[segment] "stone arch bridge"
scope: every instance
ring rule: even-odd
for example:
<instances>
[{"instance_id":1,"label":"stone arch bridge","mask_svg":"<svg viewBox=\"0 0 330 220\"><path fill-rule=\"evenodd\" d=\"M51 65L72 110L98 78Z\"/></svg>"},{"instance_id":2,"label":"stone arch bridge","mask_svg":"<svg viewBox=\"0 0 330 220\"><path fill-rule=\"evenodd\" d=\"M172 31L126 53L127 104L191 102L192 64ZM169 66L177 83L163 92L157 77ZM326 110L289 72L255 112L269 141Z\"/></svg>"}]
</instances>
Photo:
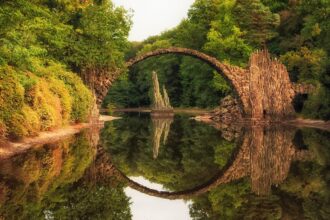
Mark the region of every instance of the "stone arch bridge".
<instances>
[{"instance_id":1,"label":"stone arch bridge","mask_svg":"<svg viewBox=\"0 0 330 220\"><path fill-rule=\"evenodd\" d=\"M251 55L248 67L243 69L239 67L230 65L206 54L192 49L171 47L173 48L160 49L140 55L126 62L126 67L129 68L138 63L149 58L167 54L179 54L193 57L205 62L215 69L218 73L222 75L235 91L236 97L239 101L243 114L246 118L250 118L260 120L264 119L279 120L292 117L294 114L294 109L292 103L294 97L296 93L308 93L312 88L307 85L297 85L290 82L289 75L285 66L275 59L271 58L267 50L257 51ZM106 72L93 77L93 85L97 98L97 103L100 104L103 100L112 84L123 71L119 70L109 76Z\"/></svg>"}]
</instances>

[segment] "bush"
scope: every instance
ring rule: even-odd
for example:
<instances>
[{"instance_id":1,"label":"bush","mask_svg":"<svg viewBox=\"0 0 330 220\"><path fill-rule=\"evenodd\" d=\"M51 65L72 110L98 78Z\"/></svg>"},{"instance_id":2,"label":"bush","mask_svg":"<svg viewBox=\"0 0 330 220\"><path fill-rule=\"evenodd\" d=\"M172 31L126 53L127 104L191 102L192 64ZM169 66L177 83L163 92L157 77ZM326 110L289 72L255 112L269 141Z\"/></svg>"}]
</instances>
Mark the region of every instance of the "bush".
<instances>
[{"instance_id":1,"label":"bush","mask_svg":"<svg viewBox=\"0 0 330 220\"><path fill-rule=\"evenodd\" d=\"M23 107L24 101L24 89L20 83L19 83L17 78L13 69L7 66L8 67L1 67L0 70L0 119L1 119L5 122L8 117L13 113L19 110Z\"/></svg>"},{"instance_id":2,"label":"bush","mask_svg":"<svg viewBox=\"0 0 330 220\"><path fill-rule=\"evenodd\" d=\"M18 139L23 137L36 135L40 131L45 131L60 127L71 122L83 122L88 119L92 103L92 94L83 83L81 79L72 72L67 72L63 66L51 62L48 66L42 65L37 65L35 69L35 73L21 71L8 66L0 67L0 137L6 134L11 138Z\"/></svg>"},{"instance_id":3,"label":"bush","mask_svg":"<svg viewBox=\"0 0 330 220\"><path fill-rule=\"evenodd\" d=\"M0 121L0 140L5 138L7 132L6 129L6 125L5 124L2 120L1 118Z\"/></svg>"},{"instance_id":4,"label":"bush","mask_svg":"<svg viewBox=\"0 0 330 220\"><path fill-rule=\"evenodd\" d=\"M29 133L25 125L25 119L23 115L19 113L16 112L12 114L7 119L6 123L8 131L8 134L11 139L19 139L25 136L28 136L28 132Z\"/></svg>"},{"instance_id":5,"label":"bush","mask_svg":"<svg viewBox=\"0 0 330 220\"><path fill-rule=\"evenodd\" d=\"M33 109L26 105L24 105L22 109L22 114L25 120L25 125L27 130L28 136L33 136L37 135L38 131L42 130L41 129L41 122L39 116L36 111L33 110Z\"/></svg>"},{"instance_id":6,"label":"bush","mask_svg":"<svg viewBox=\"0 0 330 220\"><path fill-rule=\"evenodd\" d=\"M72 106L71 119L75 122L82 122L87 120L91 110L93 99L92 93L88 90L88 89L83 83L81 79L76 75L72 73L66 72L57 72L57 77L62 80L63 80L71 96L73 101Z\"/></svg>"},{"instance_id":7,"label":"bush","mask_svg":"<svg viewBox=\"0 0 330 220\"><path fill-rule=\"evenodd\" d=\"M51 78L48 80L51 92L57 96L60 100L62 109L61 108L61 113L62 119L64 124L66 124L69 122L70 122L72 110L72 106L73 100L68 90L65 85L61 80L53 78Z\"/></svg>"},{"instance_id":8,"label":"bush","mask_svg":"<svg viewBox=\"0 0 330 220\"><path fill-rule=\"evenodd\" d=\"M329 93L330 95L330 90L327 88L323 86L319 85L315 92L312 94L310 94L308 99L304 104L303 115L309 117L315 118L317 119L330 120L330 98Z\"/></svg>"}]
</instances>

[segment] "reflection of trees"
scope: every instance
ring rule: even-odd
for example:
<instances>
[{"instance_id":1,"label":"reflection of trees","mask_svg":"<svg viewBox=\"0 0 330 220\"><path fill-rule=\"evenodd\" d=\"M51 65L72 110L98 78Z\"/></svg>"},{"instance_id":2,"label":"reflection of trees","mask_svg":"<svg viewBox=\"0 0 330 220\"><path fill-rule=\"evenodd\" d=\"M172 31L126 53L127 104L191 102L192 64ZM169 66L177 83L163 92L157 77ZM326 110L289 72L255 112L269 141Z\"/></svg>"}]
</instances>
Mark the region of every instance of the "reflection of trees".
<instances>
[{"instance_id":1,"label":"reflection of trees","mask_svg":"<svg viewBox=\"0 0 330 220\"><path fill-rule=\"evenodd\" d=\"M227 170L207 188L177 192L158 192L149 190L142 186L133 185L128 182L130 186L148 194L168 198L194 198L191 207L191 216L195 219L276 219L329 219L330 198L329 183L327 176L329 176L328 166L330 162L329 158L330 140L329 134L313 130L302 131L304 140L297 140L297 134L294 128L280 126L252 126L245 129L240 148Z\"/></svg>"},{"instance_id":2,"label":"reflection of trees","mask_svg":"<svg viewBox=\"0 0 330 220\"><path fill-rule=\"evenodd\" d=\"M59 219L129 219L130 215L129 210L128 198L124 194L122 187L110 185L90 184L83 177L86 170L91 164L96 154L96 145L98 141L99 129L92 129L65 140L35 148L24 153L5 160L0 161L0 218L9 219L44 219L46 215L50 218Z\"/></svg>"},{"instance_id":3,"label":"reflection of trees","mask_svg":"<svg viewBox=\"0 0 330 220\"><path fill-rule=\"evenodd\" d=\"M330 163L330 135L326 132L308 129L303 131L303 145L307 145L308 151L298 151L292 142L286 142L283 140L291 140L295 133L294 130L282 129L279 127L265 130L257 127L258 128L250 130L255 138L252 138L251 155L251 160L255 162L251 164L251 182L246 178L216 187L208 193L195 198L190 208L193 219L293 219L329 219L330 202L329 173L328 167ZM264 194L262 197L250 192L251 190L260 194ZM301 159L311 159L311 155L314 155L313 160L305 160L301 161ZM278 186L271 190L272 183ZM293 161L296 159L300 159L300 161Z\"/></svg>"},{"instance_id":4,"label":"reflection of trees","mask_svg":"<svg viewBox=\"0 0 330 220\"><path fill-rule=\"evenodd\" d=\"M166 158L166 162L164 167L163 152L157 161L152 160L147 152L150 147L139 140L139 136L129 135L135 138L133 142L130 138L123 142L104 143L111 146L111 156L110 163L114 162L114 166L110 169L113 175L116 165L124 174L118 170L119 177L131 187L144 193L155 196L171 199L187 198L205 193L221 185L246 177L250 177L251 181L251 190L257 194L266 195L270 193L272 185L276 185L280 184L284 181L288 174L292 161L312 159L312 154L306 150L298 150L294 143L295 131L292 127L281 126L249 125L243 129L237 129L242 131L240 139L238 149L233 152L233 144L229 152L223 144L224 153L220 156L226 156L228 160L220 160L215 157L218 156L216 145L219 143L224 143L224 139L217 139L219 133L212 137L206 137L209 133L195 133L195 128L211 128L204 125L195 127L187 120L176 120L173 129L175 131L174 135L189 135L176 137L168 142L175 141L164 149L166 153L172 146L175 150L171 158ZM152 181L160 183L176 192L161 192L147 188L131 181L124 175L141 175ZM214 172L206 178L201 179L200 176L211 172L201 171L201 165L204 159L208 162L211 160L224 167L222 171L218 165L218 171L214 170ZM106 140L118 140L118 133L112 130L109 124L109 128L105 129L104 136ZM192 161L193 155L190 153L188 157L184 156L185 149L192 149L194 150L198 148L202 150L196 156L196 160ZM130 121L128 120L122 122L118 122L117 126L132 127L125 124ZM210 147L213 151L207 151L207 143L211 143L212 139L215 140ZM132 147L126 143L137 143L132 151L128 150ZM188 170L185 166L186 161L190 161ZM214 164L209 164L206 169L210 170ZM182 127L186 123L191 126ZM135 166L129 165L132 161ZM178 176L183 179L178 181Z\"/></svg>"},{"instance_id":5,"label":"reflection of trees","mask_svg":"<svg viewBox=\"0 0 330 220\"><path fill-rule=\"evenodd\" d=\"M204 181L211 179L228 160L236 143L224 140L214 128L185 118L178 117L172 123L168 136L166 146L160 141L160 146L157 160L152 159L153 151L153 133L152 129L153 124L148 117L136 118L138 117L129 117L122 120L114 121L106 125L102 135L103 146L110 151L113 163L124 173L129 176L143 176L153 182L163 184L167 189L174 190L181 190L194 187ZM158 134L158 140L162 138ZM156 123L161 124L161 120Z\"/></svg>"}]
</instances>

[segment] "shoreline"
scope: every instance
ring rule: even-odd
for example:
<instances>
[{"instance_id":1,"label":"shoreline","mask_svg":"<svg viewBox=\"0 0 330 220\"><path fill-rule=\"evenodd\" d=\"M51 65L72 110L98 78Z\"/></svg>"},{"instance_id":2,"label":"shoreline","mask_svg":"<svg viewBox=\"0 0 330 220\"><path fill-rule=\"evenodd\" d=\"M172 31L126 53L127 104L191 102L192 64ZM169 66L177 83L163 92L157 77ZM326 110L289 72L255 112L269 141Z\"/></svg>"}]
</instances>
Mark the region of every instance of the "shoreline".
<instances>
[{"instance_id":1,"label":"shoreline","mask_svg":"<svg viewBox=\"0 0 330 220\"><path fill-rule=\"evenodd\" d=\"M316 120L312 119L296 118L297 119L286 120L278 122L270 122L270 123L270 125L275 124L289 125L292 126L299 128L313 128L323 130L330 131L330 121ZM191 118L194 120L205 123L221 123L222 122L218 122L211 119L210 115L200 115ZM237 121L234 123L243 124L248 124L252 122L250 121L244 121L244 119L241 121ZM266 123L265 124L269 123L269 122L265 121L260 121L260 124Z\"/></svg>"},{"instance_id":2,"label":"shoreline","mask_svg":"<svg viewBox=\"0 0 330 220\"><path fill-rule=\"evenodd\" d=\"M44 144L53 143L58 141L64 139L81 132L82 130L90 128L94 126L97 126L104 123L104 122L109 121L120 119L120 117L116 117L104 115L100 115L98 121L91 123L80 123L71 125L57 129L49 131L39 132L37 136L33 137L26 137L21 140L16 142L8 141L9 140L0 141L0 159L3 159L11 157L17 154L22 153L34 146Z\"/></svg>"},{"instance_id":3,"label":"shoreline","mask_svg":"<svg viewBox=\"0 0 330 220\"><path fill-rule=\"evenodd\" d=\"M174 113L178 113L193 114L195 115L199 114L203 114L210 113L211 111L210 109L190 108L173 108ZM149 113L153 110L150 108L116 108L118 109L113 109L113 112L129 112L127 113L132 112ZM101 109L100 112L105 113L109 111L106 109Z\"/></svg>"}]
</instances>

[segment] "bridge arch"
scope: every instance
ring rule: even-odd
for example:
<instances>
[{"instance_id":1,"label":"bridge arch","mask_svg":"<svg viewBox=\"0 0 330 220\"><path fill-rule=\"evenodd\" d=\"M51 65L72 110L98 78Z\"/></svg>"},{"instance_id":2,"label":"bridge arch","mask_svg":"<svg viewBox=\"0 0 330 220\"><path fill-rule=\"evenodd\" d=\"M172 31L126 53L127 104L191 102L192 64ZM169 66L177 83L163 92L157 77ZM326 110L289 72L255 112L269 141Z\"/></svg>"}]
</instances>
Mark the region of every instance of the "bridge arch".
<instances>
[{"instance_id":1,"label":"bridge arch","mask_svg":"<svg viewBox=\"0 0 330 220\"><path fill-rule=\"evenodd\" d=\"M277 60L272 58L267 50L257 51L251 54L249 64L245 69L218 61L216 58L192 49L172 47L170 48L160 49L140 55L126 62L126 67L129 68L138 63L148 58L168 54L180 54L194 57L205 62L214 68L217 72L223 76L233 89L242 111L244 118L255 120L280 121L293 118L295 113L292 103L295 94L302 92L303 87L295 85L290 81L289 75L285 66ZM97 103L101 104L108 91L112 84L123 71L122 69L118 69L112 74L108 74L108 72L104 72L94 75L90 80L97 98Z\"/></svg>"},{"instance_id":2,"label":"bridge arch","mask_svg":"<svg viewBox=\"0 0 330 220\"><path fill-rule=\"evenodd\" d=\"M249 101L245 98L243 90L241 83L242 79L239 79L247 75L245 70L238 67L235 67L228 64L223 63L219 61L215 58L204 53L192 49L175 47L170 47L172 48L167 48L159 49L139 55L133 58L126 62L126 66L128 69L137 64L149 58L169 54L176 54L189 56L200 60L206 63L215 69L230 85L233 89L235 95L239 102L241 108L244 114L249 113Z\"/></svg>"}]
</instances>

